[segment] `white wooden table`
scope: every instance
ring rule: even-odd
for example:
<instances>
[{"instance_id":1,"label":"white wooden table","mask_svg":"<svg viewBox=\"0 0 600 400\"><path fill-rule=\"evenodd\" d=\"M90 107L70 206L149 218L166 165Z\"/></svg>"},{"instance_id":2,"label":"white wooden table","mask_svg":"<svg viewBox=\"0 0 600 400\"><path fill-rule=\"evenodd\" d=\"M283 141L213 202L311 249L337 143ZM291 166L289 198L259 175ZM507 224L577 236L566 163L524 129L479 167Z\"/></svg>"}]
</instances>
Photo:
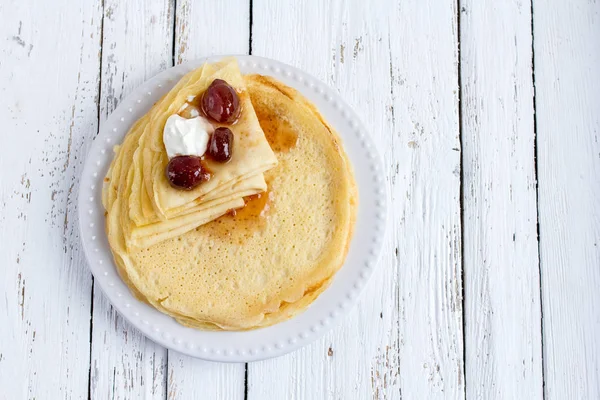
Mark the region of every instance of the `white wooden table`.
<instances>
[{"instance_id":1,"label":"white wooden table","mask_svg":"<svg viewBox=\"0 0 600 400\"><path fill-rule=\"evenodd\" d=\"M600 2L592 0L398 0L383 1L175 0L0 0L0 399L131 399L427 399L432 398L599 399L600 390ZM86 153L103 120L134 87L175 63L214 54L250 54L272 57L305 70L337 89L353 105L370 128L384 156L392 198L390 225L381 264L355 309L342 324L312 345L278 359L246 364L217 364L194 359L168 350L144 338L112 309L90 275L80 246L76 208L79 179Z\"/></svg>"}]
</instances>

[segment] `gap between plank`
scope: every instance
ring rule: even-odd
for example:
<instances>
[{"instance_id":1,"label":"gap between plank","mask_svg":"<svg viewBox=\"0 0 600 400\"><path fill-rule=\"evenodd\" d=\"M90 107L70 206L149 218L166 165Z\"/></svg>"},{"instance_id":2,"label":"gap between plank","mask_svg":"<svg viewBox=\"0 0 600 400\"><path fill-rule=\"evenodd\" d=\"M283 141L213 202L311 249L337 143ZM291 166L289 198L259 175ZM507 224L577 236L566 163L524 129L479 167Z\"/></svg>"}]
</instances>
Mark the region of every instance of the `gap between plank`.
<instances>
[{"instance_id":1,"label":"gap between plank","mask_svg":"<svg viewBox=\"0 0 600 400\"><path fill-rule=\"evenodd\" d=\"M245 363L244 382L244 400L247 400L248 398L248 363Z\"/></svg>"},{"instance_id":2,"label":"gap between plank","mask_svg":"<svg viewBox=\"0 0 600 400\"><path fill-rule=\"evenodd\" d=\"M538 148L537 125L536 100L535 62L535 48L534 25L534 8L533 4L534 0L530 0L531 35L531 56L532 80L533 98L532 96L533 116L534 144L534 174L536 190L536 219L537 217L536 226L537 241L538 263L539 285L540 315L540 326L542 373L542 398L546 399L545 374L546 367L544 355L545 353L544 344L544 326L543 322L544 316L543 298L542 289L542 279L540 233L540 219L539 196L538 165Z\"/></svg>"},{"instance_id":3,"label":"gap between plank","mask_svg":"<svg viewBox=\"0 0 600 400\"><path fill-rule=\"evenodd\" d=\"M249 55L252 55L252 49L253 51L252 45L253 36L252 38L253 29L253 0L249 0Z\"/></svg>"},{"instance_id":4,"label":"gap between plank","mask_svg":"<svg viewBox=\"0 0 600 400\"><path fill-rule=\"evenodd\" d=\"M457 14L457 74L458 96L458 118L459 134L460 158L460 179L459 192L461 244L461 286L462 308L462 332L463 350L462 354L463 360L462 370L463 376L463 398L466 398L467 375L466 370L466 347L467 343L466 336L467 325L466 327L465 287L466 283L465 278L465 245L464 240L465 236L464 231L465 227L464 206L464 185L465 177L464 168L463 137L462 88L461 44L461 12L462 14L461 0L457 0L456 4Z\"/></svg>"},{"instance_id":5,"label":"gap between plank","mask_svg":"<svg viewBox=\"0 0 600 400\"><path fill-rule=\"evenodd\" d=\"M96 101L97 105L97 130L96 135L99 133L101 116L100 114L101 110L100 103L102 87L102 66L104 30L104 9L105 7L104 0L101 0L101 13L102 17L100 23L100 48L98 58L99 69L98 70L98 88ZM90 313L89 342L89 358L88 381L88 400L91 400L92 372L92 360L93 338L93 325L94 295L94 291L95 281L94 277L91 273L91 290Z\"/></svg>"},{"instance_id":6,"label":"gap between plank","mask_svg":"<svg viewBox=\"0 0 600 400\"><path fill-rule=\"evenodd\" d=\"M88 380L88 400L91 400L91 384L92 362L93 328L93 320L94 298L94 278L92 274L91 296L90 317L89 343L89 357Z\"/></svg>"},{"instance_id":7,"label":"gap between plank","mask_svg":"<svg viewBox=\"0 0 600 400\"><path fill-rule=\"evenodd\" d=\"M172 65L170 66L175 66L176 44L176 24L177 18L176 20L177 6L177 0L173 0L172 3L173 16L172 29L172 49L171 53L172 57Z\"/></svg>"}]
</instances>

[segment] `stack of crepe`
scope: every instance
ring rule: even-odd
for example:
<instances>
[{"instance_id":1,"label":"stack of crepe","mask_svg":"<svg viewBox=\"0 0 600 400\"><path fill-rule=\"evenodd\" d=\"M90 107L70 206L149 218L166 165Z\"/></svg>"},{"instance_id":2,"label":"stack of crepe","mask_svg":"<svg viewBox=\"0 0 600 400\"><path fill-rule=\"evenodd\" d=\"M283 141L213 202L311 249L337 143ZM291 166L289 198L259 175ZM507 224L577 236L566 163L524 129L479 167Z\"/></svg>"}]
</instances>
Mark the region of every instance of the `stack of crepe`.
<instances>
[{"instance_id":1,"label":"stack of crepe","mask_svg":"<svg viewBox=\"0 0 600 400\"><path fill-rule=\"evenodd\" d=\"M117 153L107 177L110 181L104 188L104 202L107 212L107 234L119 273L136 296L184 325L200 329L223 330L243 330L263 327L288 319L307 308L327 287L343 263L349 247L355 219L357 197L352 170L338 137L312 104L296 91L271 78L255 75L241 77L234 63L228 62L218 65L207 65L189 74L144 117L134 125ZM166 153L160 139L164 122L169 115L177 112L189 95L197 95L216 78L222 78L241 91L242 119L232 127L235 137L232 161L221 168L213 165L214 177L191 192L172 190L164 176ZM266 190L263 194L245 198L246 204L240 197ZM241 206L236 213L222 213Z\"/></svg>"},{"instance_id":2,"label":"stack of crepe","mask_svg":"<svg viewBox=\"0 0 600 400\"><path fill-rule=\"evenodd\" d=\"M243 198L267 190L263 172L276 165L277 160L263 134L247 93L244 81L235 59L229 59L217 64L209 64L189 73L141 119L130 129L122 146L118 150L105 180L105 189L103 193L103 204L108 211L112 207L119 190L127 190L126 201L121 216L127 248L144 248L184 233L219 217L228 211L244 206ZM166 177L165 170L168 160L162 139L166 120L185 106L188 98L200 96L214 79L224 79L239 92L242 113L236 124L229 126L235 137L235 151L231 160L227 164L206 162L213 175L210 180L189 191L172 188Z\"/></svg>"}]
</instances>

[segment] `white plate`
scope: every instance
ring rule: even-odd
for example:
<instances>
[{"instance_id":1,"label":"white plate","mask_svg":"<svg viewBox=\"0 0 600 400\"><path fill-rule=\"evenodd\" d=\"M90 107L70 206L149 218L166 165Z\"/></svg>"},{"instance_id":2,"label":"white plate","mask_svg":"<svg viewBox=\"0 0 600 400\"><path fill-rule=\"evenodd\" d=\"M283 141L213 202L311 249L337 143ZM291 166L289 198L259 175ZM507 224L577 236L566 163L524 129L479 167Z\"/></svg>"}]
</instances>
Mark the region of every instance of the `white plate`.
<instances>
[{"instance_id":1,"label":"white plate","mask_svg":"<svg viewBox=\"0 0 600 400\"><path fill-rule=\"evenodd\" d=\"M143 84L124 100L101 127L88 155L79 188L79 217L81 236L86 256L95 279L115 308L133 325L155 342L182 353L208 360L228 362L245 362L280 356L307 344L321 336L345 315L356 302L378 261L385 232L387 199L387 189L382 161L367 130L354 112L335 91L313 77L297 69L277 61L253 56L237 56L243 74L256 73L272 76L298 90L317 106L326 119L340 135L353 166L359 193L359 204L355 231L346 261L328 289L322 293L306 311L292 319L266 328L243 332L209 332L184 327L152 307L135 299L116 271L104 229L104 210L101 203L102 182L113 156L113 145L121 143L129 128L140 117L186 73L207 61L214 62L223 57L219 56L185 63L164 71Z\"/></svg>"}]
</instances>

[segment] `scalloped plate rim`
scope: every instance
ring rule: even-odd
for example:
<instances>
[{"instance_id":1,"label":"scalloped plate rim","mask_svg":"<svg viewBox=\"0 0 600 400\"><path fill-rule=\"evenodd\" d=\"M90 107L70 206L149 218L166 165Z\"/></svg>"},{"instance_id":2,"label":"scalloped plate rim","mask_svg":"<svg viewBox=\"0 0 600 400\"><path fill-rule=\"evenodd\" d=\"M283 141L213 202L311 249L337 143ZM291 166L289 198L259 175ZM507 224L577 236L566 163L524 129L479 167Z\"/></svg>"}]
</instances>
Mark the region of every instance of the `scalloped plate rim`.
<instances>
[{"instance_id":1,"label":"scalloped plate rim","mask_svg":"<svg viewBox=\"0 0 600 400\"><path fill-rule=\"evenodd\" d=\"M237 332L212 332L183 327L170 317L135 298L117 274L104 231L104 212L101 202L102 181L112 157L112 146L121 142L132 123L145 113L158 98L169 90L184 73L207 62L214 62L229 56L220 55L189 61L162 71L142 84L124 99L101 126L89 150L79 185L78 210L81 240L89 267L105 295L120 314L147 337L168 348L204 360L226 362L249 362L281 356L306 345L323 336L353 308L379 260L386 231L388 192L382 159L372 138L358 116L334 89L301 70L278 61L256 56L235 55L244 74L259 73L272 76L298 90L314 104L339 134L353 166L359 194L359 205L355 231L346 260L329 287L302 313L287 321L261 329ZM364 163L368 165L368 177Z\"/></svg>"}]
</instances>

